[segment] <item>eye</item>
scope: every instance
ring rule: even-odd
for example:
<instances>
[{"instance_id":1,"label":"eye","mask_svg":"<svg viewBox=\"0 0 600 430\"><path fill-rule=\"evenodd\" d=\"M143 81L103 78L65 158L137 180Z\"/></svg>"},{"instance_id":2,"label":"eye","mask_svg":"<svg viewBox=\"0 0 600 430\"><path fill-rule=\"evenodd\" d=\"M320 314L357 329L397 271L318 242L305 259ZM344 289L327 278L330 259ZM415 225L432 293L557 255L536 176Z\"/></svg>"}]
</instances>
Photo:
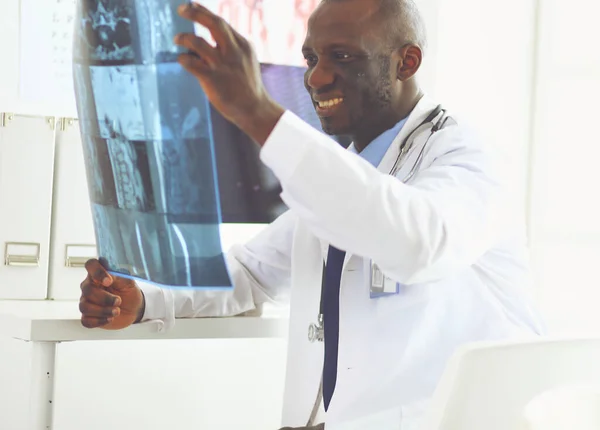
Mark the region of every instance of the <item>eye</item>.
<instances>
[{"instance_id":1,"label":"eye","mask_svg":"<svg viewBox=\"0 0 600 430\"><path fill-rule=\"evenodd\" d=\"M345 52L334 52L333 55L336 60L340 60L345 61L352 59L352 57L349 53Z\"/></svg>"},{"instance_id":2,"label":"eye","mask_svg":"<svg viewBox=\"0 0 600 430\"><path fill-rule=\"evenodd\" d=\"M314 67L316 64L318 60L316 56L314 55L305 55L305 59L308 67Z\"/></svg>"}]
</instances>

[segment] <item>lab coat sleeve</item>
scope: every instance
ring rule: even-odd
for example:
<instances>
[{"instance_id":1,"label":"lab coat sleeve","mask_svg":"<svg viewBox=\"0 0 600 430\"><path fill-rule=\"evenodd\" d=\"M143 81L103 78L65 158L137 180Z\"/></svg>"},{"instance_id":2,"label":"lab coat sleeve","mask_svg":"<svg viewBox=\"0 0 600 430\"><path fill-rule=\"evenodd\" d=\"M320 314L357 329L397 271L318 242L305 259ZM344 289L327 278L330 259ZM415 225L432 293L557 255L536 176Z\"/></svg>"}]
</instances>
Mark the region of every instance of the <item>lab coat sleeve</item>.
<instances>
[{"instance_id":1,"label":"lab coat sleeve","mask_svg":"<svg viewBox=\"0 0 600 430\"><path fill-rule=\"evenodd\" d=\"M151 321L161 321L161 330L168 330L173 326L176 318L216 317L231 316L260 311L264 303L271 303L277 305L285 305L289 301L292 238L297 216L288 210L247 243L233 246L226 256L234 288L228 291L208 291L197 289L173 289L161 288L147 283L137 282L144 294L146 305L142 322Z\"/></svg>"},{"instance_id":2,"label":"lab coat sleeve","mask_svg":"<svg viewBox=\"0 0 600 430\"><path fill-rule=\"evenodd\" d=\"M436 133L428 145L430 150L419 173L408 186L400 180L378 170L359 156L343 149L339 144L306 124L290 112L285 112L261 150L261 159L275 174L281 182L283 200L318 237L347 252L374 260L388 277L406 285L439 280L471 265L489 248L496 238L500 189L491 158L481 142L466 135L462 128L454 125Z\"/></svg>"}]
</instances>

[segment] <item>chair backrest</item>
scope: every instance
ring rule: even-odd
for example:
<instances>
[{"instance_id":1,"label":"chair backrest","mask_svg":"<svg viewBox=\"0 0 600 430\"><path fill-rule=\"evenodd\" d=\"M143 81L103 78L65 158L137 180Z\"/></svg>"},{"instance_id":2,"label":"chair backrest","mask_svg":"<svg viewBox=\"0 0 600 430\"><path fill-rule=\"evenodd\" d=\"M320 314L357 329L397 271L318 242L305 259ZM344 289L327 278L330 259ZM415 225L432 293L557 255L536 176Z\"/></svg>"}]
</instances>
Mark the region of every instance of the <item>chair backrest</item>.
<instances>
[{"instance_id":1,"label":"chair backrest","mask_svg":"<svg viewBox=\"0 0 600 430\"><path fill-rule=\"evenodd\" d=\"M541 404L550 405L547 392L582 392L576 387L589 387L587 395L571 395L570 401L554 401L554 412L561 416L567 416L569 407L576 403L581 410L590 411L590 405L600 398L589 394L600 390L600 339L587 339L551 340L545 339L531 341L508 343L483 343L467 345L459 350L450 360L419 428L425 430L537 430L536 426L544 420ZM596 418L590 415L590 421Z\"/></svg>"},{"instance_id":2,"label":"chair backrest","mask_svg":"<svg viewBox=\"0 0 600 430\"><path fill-rule=\"evenodd\" d=\"M589 430L600 430L600 388L596 386L577 385L568 387L555 389L544 393L532 400L525 408L522 426L520 430L562 430L566 429Z\"/></svg>"}]
</instances>

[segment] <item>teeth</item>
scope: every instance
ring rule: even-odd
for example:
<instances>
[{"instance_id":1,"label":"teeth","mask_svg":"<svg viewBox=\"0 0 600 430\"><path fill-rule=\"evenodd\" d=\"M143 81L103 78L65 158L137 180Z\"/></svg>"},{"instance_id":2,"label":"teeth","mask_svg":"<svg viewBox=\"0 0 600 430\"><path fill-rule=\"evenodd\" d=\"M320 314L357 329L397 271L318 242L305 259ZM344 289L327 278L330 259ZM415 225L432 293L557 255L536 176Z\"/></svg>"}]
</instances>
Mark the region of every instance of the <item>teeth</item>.
<instances>
[{"instance_id":1,"label":"teeth","mask_svg":"<svg viewBox=\"0 0 600 430\"><path fill-rule=\"evenodd\" d=\"M339 104L343 102L343 98L336 98L331 100L318 102L319 107L324 108L329 108Z\"/></svg>"}]
</instances>

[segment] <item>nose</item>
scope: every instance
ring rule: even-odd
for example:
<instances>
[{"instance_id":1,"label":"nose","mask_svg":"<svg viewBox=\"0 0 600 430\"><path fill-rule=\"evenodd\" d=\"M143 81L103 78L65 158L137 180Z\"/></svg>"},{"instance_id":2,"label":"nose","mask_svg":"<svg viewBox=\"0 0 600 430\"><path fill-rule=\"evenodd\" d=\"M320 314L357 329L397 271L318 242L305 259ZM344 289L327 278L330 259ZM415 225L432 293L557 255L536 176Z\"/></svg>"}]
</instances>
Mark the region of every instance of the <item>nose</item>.
<instances>
[{"instance_id":1,"label":"nose","mask_svg":"<svg viewBox=\"0 0 600 430\"><path fill-rule=\"evenodd\" d=\"M324 62L322 59L318 63L306 72L306 86L311 89L318 90L326 87L334 82L335 78L335 74L332 67Z\"/></svg>"}]
</instances>

